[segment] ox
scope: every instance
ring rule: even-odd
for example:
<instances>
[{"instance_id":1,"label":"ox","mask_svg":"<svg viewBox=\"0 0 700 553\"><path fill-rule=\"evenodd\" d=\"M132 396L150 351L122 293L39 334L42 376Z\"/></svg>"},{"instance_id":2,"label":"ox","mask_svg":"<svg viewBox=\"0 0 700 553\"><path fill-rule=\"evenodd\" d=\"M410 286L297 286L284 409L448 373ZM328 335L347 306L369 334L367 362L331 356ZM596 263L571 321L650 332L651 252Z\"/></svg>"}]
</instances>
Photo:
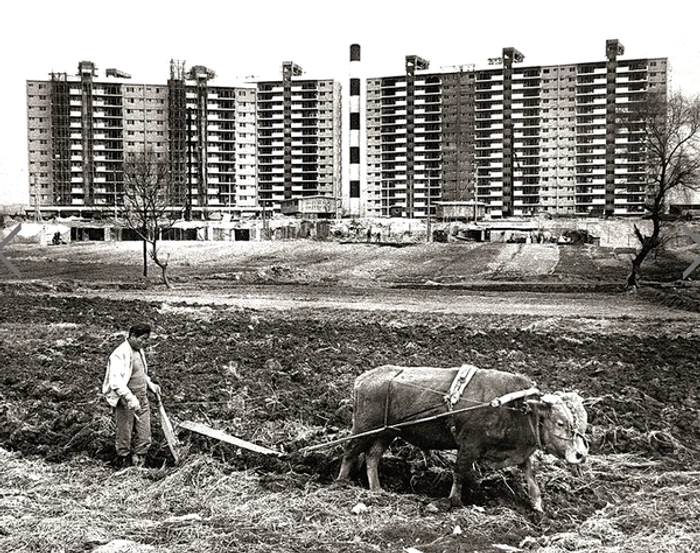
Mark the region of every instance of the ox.
<instances>
[{"instance_id":1,"label":"ox","mask_svg":"<svg viewBox=\"0 0 700 553\"><path fill-rule=\"evenodd\" d=\"M517 465L523 470L533 508L542 513L542 502L539 488L534 477L530 456L539 448L574 465L584 462L589 450L584 436L587 424L587 415L580 396L572 392L540 395L527 377L500 371L472 368L469 382L450 403L446 390L454 389L459 368L422 368L385 365L366 372L355 379L352 435L358 436L346 442L338 480L347 480L357 464L359 455L364 453L370 490L381 490L378 474L380 457L397 436L424 450L458 450L449 499L453 507L461 506L462 481L469 476L476 460L489 468L498 469ZM518 398L499 406L493 401L509 395ZM532 390L531 395L516 393L524 390Z\"/></svg>"}]
</instances>

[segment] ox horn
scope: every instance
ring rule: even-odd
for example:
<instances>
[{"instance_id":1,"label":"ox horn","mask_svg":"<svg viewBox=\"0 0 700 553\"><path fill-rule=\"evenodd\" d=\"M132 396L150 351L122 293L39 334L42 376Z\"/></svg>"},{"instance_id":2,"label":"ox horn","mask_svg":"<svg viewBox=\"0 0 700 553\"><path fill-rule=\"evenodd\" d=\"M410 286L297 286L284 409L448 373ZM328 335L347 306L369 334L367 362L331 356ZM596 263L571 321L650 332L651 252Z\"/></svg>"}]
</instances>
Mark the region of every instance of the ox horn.
<instances>
[{"instance_id":1,"label":"ox horn","mask_svg":"<svg viewBox=\"0 0 700 553\"><path fill-rule=\"evenodd\" d=\"M541 398L541 402L551 405L553 405L562 401L562 399L559 395L553 394L544 394Z\"/></svg>"}]
</instances>

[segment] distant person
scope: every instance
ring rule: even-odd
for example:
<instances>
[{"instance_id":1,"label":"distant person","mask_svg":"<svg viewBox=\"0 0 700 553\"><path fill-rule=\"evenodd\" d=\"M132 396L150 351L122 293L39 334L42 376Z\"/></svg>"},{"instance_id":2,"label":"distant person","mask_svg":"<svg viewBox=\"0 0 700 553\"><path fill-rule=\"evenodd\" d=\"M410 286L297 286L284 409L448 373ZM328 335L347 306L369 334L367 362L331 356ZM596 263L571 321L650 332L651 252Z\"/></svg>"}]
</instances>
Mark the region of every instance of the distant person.
<instances>
[{"instance_id":1,"label":"distant person","mask_svg":"<svg viewBox=\"0 0 700 553\"><path fill-rule=\"evenodd\" d=\"M638 277L636 271L633 271L628 275L625 288L625 291L636 292L638 288Z\"/></svg>"},{"instance_id":2,"label":"distant person","mask_svg":"<svg viewBox=\"0 0 700 553\"><path fill-rule=\"evenodd\" d=\"M125 467L130 464L143 468L146 454L151 444L151 427L150 406L147 393L149 390L156 395L160 394L160 387L149 378L145 354L143 349L151 333L151 326L142 322L131 326L127 339L112 352L109 358L102 391L108 402L114 409L116 428L116 439L117 467Z\"/></svg>"}]
</instances>

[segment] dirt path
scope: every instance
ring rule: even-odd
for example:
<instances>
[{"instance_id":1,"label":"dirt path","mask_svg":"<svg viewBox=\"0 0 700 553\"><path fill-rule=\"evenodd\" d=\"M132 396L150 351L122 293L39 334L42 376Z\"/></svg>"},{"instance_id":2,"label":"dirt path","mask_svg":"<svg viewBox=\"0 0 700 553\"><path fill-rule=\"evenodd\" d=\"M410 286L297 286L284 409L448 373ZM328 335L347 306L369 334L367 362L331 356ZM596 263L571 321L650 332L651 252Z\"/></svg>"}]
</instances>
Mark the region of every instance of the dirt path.
<instances>
[{"instance_id":1,"label":"dirt path","mask_svg":"<svg viewBox=\"0 0 700 553\"><path fill-rule=\"evenodd\" d=\"M653 305L632 294L503 292L490 292L448 289L404 289L385 288L369 289L314 286L242 286L205 291L183 288L177 288L170 291L106 290L92 291L82 295L96 295L112 299L132 299L146 301L161 301L168 304L183 303L199 305L224 305L263 310L282 310L308 308L348 309L362 311L404 311L420 313L515 315L617 319L653 319L657 320L700 321L700 314ZM69 298L73 293L51 293Z\"/></svg>"}]
</instances>

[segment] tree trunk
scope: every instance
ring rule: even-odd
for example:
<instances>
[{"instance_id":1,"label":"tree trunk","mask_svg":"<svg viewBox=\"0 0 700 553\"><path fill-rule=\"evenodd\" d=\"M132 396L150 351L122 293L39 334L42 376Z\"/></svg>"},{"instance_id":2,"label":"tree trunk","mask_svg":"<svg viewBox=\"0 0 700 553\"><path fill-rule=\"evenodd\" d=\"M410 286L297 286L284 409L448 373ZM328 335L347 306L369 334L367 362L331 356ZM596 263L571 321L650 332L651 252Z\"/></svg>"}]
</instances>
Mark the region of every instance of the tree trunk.
<instances>
[{"instance_id":1,"label":"tree trunk","mask_svg":"<svg viewBox=\"0 0 700 553\"><path fill-rule=\"evenodd\" d=\"M167 274L167 265L163 265L159 263L158 262L158 266L161 268L162 278L163 283L169 290L171 287L171 285L168 279Z\"/></svg>"},{"instance_id":2,"label":"tree trunk","mask_svg":"<svg viewBox=\"0 0 700 553\"><path fill-rule=\"evenodd\" d=\"M167 259L163 261L158 257L157 246L157 241L151 241L151 256L154 262L161 270L161 275L163 284L169 289L172 287L168 279L167 273L167 269L169 264L169 254Z\"/></svg>"},{"instance_id":3,"label":"tree trunk","mask_svg":"<svg viewBox=\"0 0 700 553\"><path fill-rule=\"evenodd\" d=\"M147 242L144 238L143 243L143 276L146 277L148 276L148 259L147 246Z\"/></svg>"},{"instance_id":4,"label":"tree trunk","mask_svg":"<svg viewBox=\"0 0 700 553\"><path fill-rule=\"evenodd\" d=\"M641 248L632 261L632 269L630 274L627 279L626 289L633 288L635 290L639 283L639 277L642 264L650 252L656 248L659 243L659 237L661 232L660 213L659 207L655 205L655 209L651 216L653 227L651 235L644 235L640 229L635 225L635 234L640 242Z\"/></svg>"}]
</instances>

